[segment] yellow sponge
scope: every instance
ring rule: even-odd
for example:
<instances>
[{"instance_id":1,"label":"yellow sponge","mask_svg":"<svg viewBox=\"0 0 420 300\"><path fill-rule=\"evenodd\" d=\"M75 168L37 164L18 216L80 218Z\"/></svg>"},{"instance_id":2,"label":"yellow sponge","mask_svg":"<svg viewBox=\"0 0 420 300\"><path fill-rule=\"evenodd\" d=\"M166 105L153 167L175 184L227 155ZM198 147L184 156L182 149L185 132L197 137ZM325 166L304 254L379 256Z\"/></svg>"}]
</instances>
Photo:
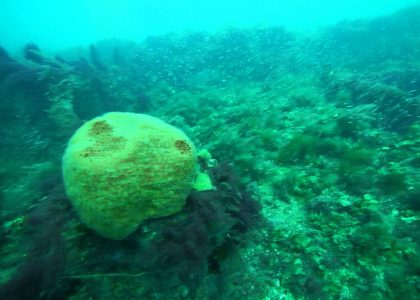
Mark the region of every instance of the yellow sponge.
<instances>
[{"instance_id":1,"label":"yellow sponge","mask_svg":"<svg viewBox=\"0 0 420 300\"><path fill-rule=\"evenodd\" d=\"M198 171L196 175L196 177L195 181L193 185L193 189L197 191L206 191L213 190L214 188L210 177L207 173L199 171Z\"/></svg>"},{"instance_id":2,"label":"yellow sponge","mask_svg":"<svg viewBox=\"0 0 420 300\"><path fill-rule=\"evenodd\" d=\"M168 216L181 210L192 187L197 168L195 147L188 137L180 130L156 118L143 114L111 112L87 122L77 130L69 142L62 160L62 167L66 193L83 222L103 236L113 239L122 239L134 231L142 221L147 219Z\"/></svg>"}]
</instances>

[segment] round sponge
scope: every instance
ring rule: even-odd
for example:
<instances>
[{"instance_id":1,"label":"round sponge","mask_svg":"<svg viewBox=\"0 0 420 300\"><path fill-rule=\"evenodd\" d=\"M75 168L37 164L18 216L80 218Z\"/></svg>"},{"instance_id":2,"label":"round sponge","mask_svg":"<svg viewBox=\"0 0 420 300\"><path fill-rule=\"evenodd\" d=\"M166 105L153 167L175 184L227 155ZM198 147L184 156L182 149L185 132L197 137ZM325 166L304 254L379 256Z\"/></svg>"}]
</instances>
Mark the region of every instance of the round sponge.
<instances>
[{"instance_id":1,"label":"round sponge","mask_svg":"<svg viewBox=\"0 0 420 300\"><path fill-rule=\"evenodd\" d=\"M168 216L181 210L192 187L197 168L195 147L188 137L180 130L156 118L142 114L118 112L110 112L86 122L82 127L78 129L70 140L62 160L62 170L67 195L84 223L103 236L113 239L122 239L134 231L142 221L152 218Z\"/></svg>"}]
</instances>

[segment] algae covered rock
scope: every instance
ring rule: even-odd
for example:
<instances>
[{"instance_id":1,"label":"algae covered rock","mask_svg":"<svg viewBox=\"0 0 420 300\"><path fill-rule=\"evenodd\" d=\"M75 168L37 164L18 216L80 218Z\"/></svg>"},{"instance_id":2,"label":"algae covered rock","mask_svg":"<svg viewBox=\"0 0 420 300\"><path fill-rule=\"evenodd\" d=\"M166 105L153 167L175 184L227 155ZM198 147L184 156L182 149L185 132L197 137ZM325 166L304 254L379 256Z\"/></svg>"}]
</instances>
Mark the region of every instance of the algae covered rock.
<instances>
[{"instance_id":1,"label":"algae covered rock","mask_svg":"<svg viewBox=\"0 0 420 300\"><path fill-rule=\"evenodd\" d=\"M168 216L181 210L192 187L197 168L195 147L189 138L180 130L156 118L143 114L111 112L87 121L82 127L78 129L70 140L62 160L63 175L67 195L84 223L103 236L113 239L122 239L134 231L142 221L152 218Z\"/></svg>"}]
</instances>

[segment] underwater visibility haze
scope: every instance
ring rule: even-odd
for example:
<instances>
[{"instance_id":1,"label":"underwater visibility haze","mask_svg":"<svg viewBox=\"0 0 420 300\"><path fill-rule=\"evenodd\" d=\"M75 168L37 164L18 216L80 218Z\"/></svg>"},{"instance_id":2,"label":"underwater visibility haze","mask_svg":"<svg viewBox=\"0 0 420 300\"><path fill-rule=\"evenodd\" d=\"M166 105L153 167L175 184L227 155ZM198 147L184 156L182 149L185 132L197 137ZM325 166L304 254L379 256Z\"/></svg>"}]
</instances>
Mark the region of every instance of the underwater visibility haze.
<instances>
[{"instance_id":1,"label":"underwater visibility haze","mask_svg":"<svg viewBox=\"0 0 420 300\"><path fill-rule=\"evenodd\" d=\"M420 1L277 1L273 0L225 1L92 1L2 0L0 10L0 300L172 299L216 300L419 299L420 284Z\"/></svg>"}]
</instances>

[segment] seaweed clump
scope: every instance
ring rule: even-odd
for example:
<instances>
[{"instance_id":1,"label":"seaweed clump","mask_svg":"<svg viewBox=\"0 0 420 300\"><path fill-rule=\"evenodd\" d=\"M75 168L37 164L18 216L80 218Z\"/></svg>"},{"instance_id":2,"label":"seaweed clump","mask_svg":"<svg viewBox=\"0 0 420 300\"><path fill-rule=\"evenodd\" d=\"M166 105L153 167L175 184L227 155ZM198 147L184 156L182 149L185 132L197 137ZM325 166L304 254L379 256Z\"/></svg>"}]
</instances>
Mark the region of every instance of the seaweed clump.
<instances>
[{"instance_id":1,"label":"seaweed clump","mask_svg":"<svg viewBox=\"0 0 420 300\"><path fill-rule=\"evenodd\" d=\"M370 191L374 186L374 182L373 178L375 177L376 171L374 167L375 163L374 158L374 153L370 150L360 147L354 147L345 152L340 161L338 171L341 181L345 186L348 191L359 195Z\"/></svg>"},{"instance_id":2,"label":"seaweed clump","mask_svg":"<svg viewBox=\"0 0 420 300\"><path fill-rule=\"evenodd\" d=\"M178 276L183 284L187 285L192 294L197 290L205 276L209 273L222 276L220 266L229 254L235 245L241 242L241 234L257 224L259 217L260 205L249 193L240 187L239 181L234 174L231 166L226 164L210 169L216 188L215 190L202 192L192 192L188 197L186 206L180 214L172 218L157 221L149 225L154 227L156 235L150 242L146 252L151 270L160 269L159 277ZM221 292L222 286L214 288Z\"/></svg>"},{"instance_id":3,"label":"seaweed clump","mask_svg":"<svg viewBox=\"0 0 420 300\"><path fill-rule=\"evenodd\" d=\"M13 277L7 282L0 286L0 298L9 300L44 299L67 299L66 293L73 283L68 281L66 286L60 284L59 280L64 273L66 252L64 240L61 234L61 229L68 219L69 206L65 197L63 185L56 185L45 199L39 202L34 209L30 211L26 219L25 230L25 238L26 244L23 245L25 253L25 259L17 269Z\"/></svg>"}]
</instances>

